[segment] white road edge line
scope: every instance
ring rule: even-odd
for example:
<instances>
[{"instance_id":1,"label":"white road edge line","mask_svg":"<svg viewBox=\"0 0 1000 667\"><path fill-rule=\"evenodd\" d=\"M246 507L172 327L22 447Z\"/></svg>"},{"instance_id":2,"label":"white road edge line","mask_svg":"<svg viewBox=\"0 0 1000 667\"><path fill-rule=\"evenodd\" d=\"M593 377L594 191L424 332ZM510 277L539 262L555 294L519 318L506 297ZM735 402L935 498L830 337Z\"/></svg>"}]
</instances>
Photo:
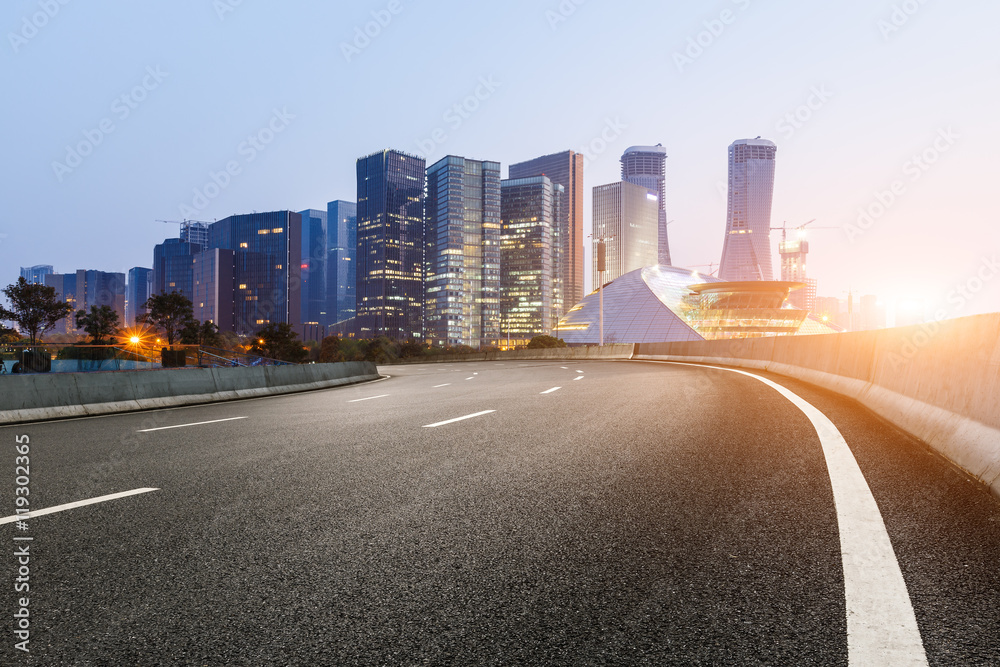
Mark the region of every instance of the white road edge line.
<instances>
[{"instance_id":1,"label":"white road edge line","mask_svg":"<svg viewBox=\"0 0 1000 667\"><path fill-rule=\"evenodd\" d=\"M240 416L242 417L237 417L222 419L201 422L154 428L138 430L137 432L143 433L156 431L173 429L201 425L217 423L238 420L247 419L249 416Z\"/></svg>"},{"instance_id":2,"label":"white road edge line","mask_svg":"<svg viewBox=\"0 0 1000 667\"><path fill-rule=\"evenodd\" d=\"M927 665L926 655L909 594L878 506L854 456L839 430L822 412L788 389L763 377L737 369L676 362L670 363L729 371L754 378L773 388L802 411L812 423L820 439L832 485L837 514L845 583L849 665Z\"/></svg>"},{"instance_id":3,"label":"white road edge line","mask_svg":"<svg viewBox=\"0 0 1000 667\"><path fill-rule=\"evenodd\" d=\"M552 393L562 388L560 387L555 387L553 388L539 393L542 394L547 394Z\"/></svg>"},{"instance_id":4,"label":"white road edge line","mask_svg":"<svg viewBox=\"0 0 1000 667\"><path fill-rule=\"evenodd\" d=\"M76 508L131 496L161 490L158 488L142 488L133 490L107 495L86 500L69 503L39 510L34 510L29 513L0 518L0 524L5 524L12 523L16 521L24 521L42 516Z\"/></svg>"},{"instance_id":5,"label":"white road edge line","mask_svg":"<svg viewBox=\"0 0 1000 667\"><path fill-rule=\"evenodd\" d=\"M465 420L496 412L496 410L487 410L452 419L422 426L424 428L432 428Z\"/></svg>"},{"instance_id":6,"label":"white road edge line","mask_svg":"<svg viewBox=\"0 0 1000 667\"><path fill-rule=\"evenodd\" d=\"M449 386L453 383L444 383L446 384L437 385L432 388L440 388L442 387Z\"/></svg>"},{"instance_id":7,"label":"white road edge line","mask_svg":"<svg viewBox=\"0 0 1000 667\"><path fill-rule=\"evenodd\" d=\"M357 399L347 401L348 403L359 402L376 399L379 398L387 397L390 395L377 395L379 396L375 396Z\"/></svg>"}]
</instances>

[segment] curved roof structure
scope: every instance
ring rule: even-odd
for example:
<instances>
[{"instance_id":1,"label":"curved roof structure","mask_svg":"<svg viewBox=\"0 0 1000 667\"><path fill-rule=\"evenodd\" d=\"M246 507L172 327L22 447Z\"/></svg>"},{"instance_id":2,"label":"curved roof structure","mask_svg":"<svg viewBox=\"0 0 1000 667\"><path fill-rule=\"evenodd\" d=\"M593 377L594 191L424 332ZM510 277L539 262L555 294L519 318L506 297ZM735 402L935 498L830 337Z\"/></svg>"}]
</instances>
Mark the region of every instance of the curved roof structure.
<instances>
[{"instance_id":1,"label":"curved roof structure","mask_svg":"<svg viewBox=\"0 0 1000 667\"><path fill-rule=\"evenodd\" d=\"M701 340L704 339L682 320L671 308L679 309L684 298L691 293L690 286L718 280L709 276L676 267L656 265L632 271L607 284L604 291L604 344L623 343L643 343ZM596 291L587 296L561 319L555 335L571 345L600 343L600 294Z\"/></svg>"}]
</instances>

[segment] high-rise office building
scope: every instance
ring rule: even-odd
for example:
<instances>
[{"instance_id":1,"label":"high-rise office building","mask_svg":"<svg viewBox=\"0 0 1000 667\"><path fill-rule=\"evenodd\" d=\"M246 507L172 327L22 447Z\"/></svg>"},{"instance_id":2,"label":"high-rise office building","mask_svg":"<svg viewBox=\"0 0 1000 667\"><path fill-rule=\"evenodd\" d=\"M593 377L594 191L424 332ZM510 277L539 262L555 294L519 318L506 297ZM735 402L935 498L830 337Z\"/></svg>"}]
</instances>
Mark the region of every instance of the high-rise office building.
<instances>
[{"instance_id":1,"label":"high-rise office building","mask_svg":"<svg viewBox=\"0 0 1000 667\"><path fill-rule=\"evenodd\" d=\"M328 323L328 240L328 211L309 209L299 212L302 218L301 251L301 314L302 322L323 325Z\"/></svg>"},{"instance_id":2,"label":"high-rise office building","mask_svg":"<svg viewBox=\"0 0 1000 667\"><path fill-rule=\"evenodd\" d=\"M108 306L118 314L120 324L126 322L125 306L126 298L126 275L122 273L106 272L94 270L78 270L74 273L66 274L50 274L45 277L45 284L55 288L58 300L69 302L74 309L56 328L56 333L78 333L75 322L76 313L80 310L90 313L91 307Z\"/></svg>"},{"instance_id":3,"label":"high-rise office building","mask_svg":"<svg viewBox=\"0 0 1000 667\"><path fill-rule=\"evenodd\" d=\"M124 324L129 327L134 327L137 322L137 318L147 312L144 305L152 293L152 269L139 267L135 267L128 270L127 277Z\"/></svg>"},{"instance_id":4,"label":"high-rise office building","mask_svg":"<svg viewBox=\"0 0 1000 667\"><path fill-rule=\"evenodd\" d=\"M658 227L658 264L671 266L671 259L669 247L667 217L665 207L665 178L666 150L661 144L654 146L634 146L627 149L621 157L621 180L639 185L657 193L659 200Z\"/></svg>"},{"instance_id":5,"label":"high-rise office building","mask_svg":"<svg viewBox=\"0 0 1000 667\"><path fill-rule=\"evenodd\" d=\"M55 269L50 265L37 265L30 267L20 267L20 277L24 277L28 284L34 284L45 285L45 276L53 274Z\"/></svg>"},{"instance_id":6,"label":"high-rise office building","mask_svg":"<svg viewBox=\"0 0 1000 667\"><path fill-rule=\"evenodd\" d=\"M558 272L554 261L555 233L558 228L559 210L563 189L544 176L522 179L510 179L502 181L501 213L502 225L500 244L501 252L501 324L503 332L501 343L502 347L516 347L526 345L535 335L549 335L555 323L554 313L561 309L557 301Z\"/></svg>"},{"instance_id":7,"label":"high-rise office building","mask_svg":"<svg viewBox=\"0 0 1000 667\"><path fill-rule=\"evenodd\" d=\"M357 203L335 200L327 204L328 234L328 283L327 292L329 317L326 324L331 325L348 320L356 315L356 266L357 246Z\"/></svg>"},{"instance_id":8,"label":"high-rise office building","mask_svg":"<svg viewBox=\"0 0 1000 667\"><path fill-rule=\"evenodd\" d=\"M496 345L500 336L500 269L501 197L499 162L479 161L448 155L427 169L427 196L425 208L426 274L425 280L426 292L424 324L426 340L433 345L465 345L475 348Z\"/></svg>"},{"instance_id":9,"label":"high-rise office building","mask_svg":"<svg viewBox=\"0 0 1000 667\"><path fill-rule=\"evenodd\" d=\"M658 218L659 205L657 193L643 186L627 182L611 183L593 188L593 215L595 239L605 239L606 271L598 273L598 252L594 253L593 261L595 288L634 270L657 264Z\"/></svg>"},{"instance_id":10,"label":"high-rise office building","mask_svg":"<svg viewBox=\"0 0 1000 667\"><path fill-rule=\"evenodd\" d=\"M198 244L184 241L179 238L168 239L154 247L151 294L168 294L176 290L193 302L193 258L204 248Z\"/></svg>"},{"instance_id":11,"label":"high-rise office building","mask_svg":"<svg viewBox=\"0 0 1000 667\"><path fill-rule=\"evenodd\" d=\"M252 334L269 323L286 323L296 326L302 325L301 314L302 215L286 210L271 212L235 215L213 223L209 229L209 248L233 251L233 268L234 300L233 327L237 333ZM220 255L216 260L221 263L227 260ZM200 275L209 275L206 269ZM219 290L224 289L225 280Z\"/></svg>"},{"instance_id":12,"label":"high-rise office building","mask_svg":"<svg viewBox=\"0 0 1000 667\"><path fill-rule=\"evenodd\" d=\"M238 330L236 323L237 302L236 261L236 250L215 248L202 251L194 257L193 280L193 317L202 322L211 321L222 331L234 332ZM249 333L260 327L243 327L239 329L243 333ZM245 301L245 290L240 292Z\"/></svg>"},{"instance_id":13,"label":"high-rise office building","mask_svg":"<svg viewBox=\"0 0 1000 667\"><path fill-rule=\"evenodd\" d=\"M775 168L776 144L759 138L738 140L729 146L728 201L727 225L719 276L722 280L736 281L773 280L770 240L771 214Z\"/></svg>"},{"instance_id":14,"label":"high-rise office building","mask_svg":"<svg viewBox=\"0 0 1000 667\"><path fill-rule=\"evenodd\" d=\"M789 296L789 302L797 308L812 311L816 297L817 287L817 281L808 278L806 274L809 243L804 238L804 234L800 229L796 238L789 240L784 238L779 244L781 281L800 282L805 284L805 288L793 291Z\"/></svg>"},{"instance_id":15,"label":"high-rise office building","mask_svg":"<svg viewBox=\"0 0 1000 667\"><path fill-rule=\"evenodd\" d=\"M584 156L573 151L544 156L509 166L509 179L519 179L545 175L555 184L562 185L566 193L557 236L557 258L564 293L562 308L555 316L560 317L582 299L584 294L584 233L583 229L584 175Z\"/></svg>"},{"instance_id":16,"label":"high-rise office building","mask_svg":"<svg viewBox=\"0 0 1000 667\"><path fill-rule=\"evenodd\" d=\"M353 332L361 338L371 338L383 335L396 340L423 339L423 327L425 255L424 220L424 197L426 177L425 159L394 150L385 150L357 159L357 194L356 315Z\"/></svg>"}]
</instances>

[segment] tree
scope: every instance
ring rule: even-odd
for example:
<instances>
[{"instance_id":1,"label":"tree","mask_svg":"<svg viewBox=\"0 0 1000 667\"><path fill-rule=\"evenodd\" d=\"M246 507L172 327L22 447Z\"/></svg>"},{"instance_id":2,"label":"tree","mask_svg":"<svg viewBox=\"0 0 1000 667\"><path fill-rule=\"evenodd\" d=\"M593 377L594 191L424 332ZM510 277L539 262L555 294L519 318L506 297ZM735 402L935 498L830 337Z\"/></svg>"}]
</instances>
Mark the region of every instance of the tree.
<instances>
[{"instance_id":1,"label":"tree","mask_svg":"<svg viewBox=\"0 0 1000 667\"><path fill-rule=\"evenodd\" d=\"M533 337L527 345L527 349L565 348L567 346L564 340L546 335L539 335Z\"/></svg>"},{"instance_id":2,"label":"tree","mask_svg":"<svg viewBox=\"0 0 1000 667\"><path fill-rule=\"evenodd\" d=\"M75 319L77 328L82 328L91 338L91 343L95 345L102 345L109 341L117 332L120 327L120 319L118 313L108 305L91 306L90 314L81 309L77 311Z\"/></svg>"},{"instance_id":3,"label":"tree","mask_svg":"<svg viewBox=\"0 0 1000 667\"><path fill-rule=\"evenodd\" d=\"M148 298L142 307L147 311L136 319L141 322L150 324L162 330L167 340L168 347L172 347L177 336L193 319L193 303L185 296L176 290L170 293L154 295Z\"/></svg>"},{"instance_id":4,"label":"tree","mask_svg":"<svg viewBox=\"0 0 1000 667\"><path fill-rule=\"evenodd\" d=\"M16 283L7 286L3 291L11 305L10 310L0 305L0 320L9 320L17 323L22 333L27 333L31 346L35 346L45 332L55 327L58 322L72 313L72 305L58 300L55 287L29 283L21 276Z\"/></svg>"},{"instance_id":5,"label":"tree","mask_svg":"<svg viewBox=\"0 0 1000 667\"><path fill-rule=\"evenodd\" d=\"M269 323L257 332L251 352L268 358L295 363L299 363L307 357L308 353L297 339L298 335L293 331L291 325L287 323Z\"/></svg>"},{"instance_id":6,"label":"tree","mask_svg":"<svg viewBox=\"0 0 1000 667\"><path fill-rule=\"evenodd\" d=\"M345 360L343 352L341 350L341 339L337 335L325 337L321 343L319 359L319 363L331 363L340 362Z\"/></svg>"},{"instance_id":7,"label":"tree","mask_svg":"<svg viewBox=\"0 0 1000 667\"><path fill-rule=\"evenodd\" d=\"M204 346L216 346L220 340L219 328L210 319L200 323L195 319L191 319L185 325L180 334L180 342L183 344Z\"/></svg>"}]
</instances>

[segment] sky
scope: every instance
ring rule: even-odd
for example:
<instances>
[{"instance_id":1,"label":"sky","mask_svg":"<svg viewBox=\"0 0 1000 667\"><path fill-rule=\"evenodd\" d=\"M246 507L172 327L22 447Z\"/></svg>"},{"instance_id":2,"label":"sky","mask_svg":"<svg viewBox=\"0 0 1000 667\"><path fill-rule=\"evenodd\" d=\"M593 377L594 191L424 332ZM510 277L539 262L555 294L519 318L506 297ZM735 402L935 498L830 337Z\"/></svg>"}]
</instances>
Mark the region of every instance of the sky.
<instances>
[{"instance_id":1,"label":"sky","mask_svg":"<svg viewBox=\"0 0 1000 667\"><path fill-rule=\"evenodd\" d=\"M152 263L152 246L177 233L177 226L156 220L214 220L249 211L324 209L330 199L356 200L355 159L388 147L426 156L429 163L450 154L509 164L568 149L585 153L585 234L591 231L591 188L620 180L620 156L629 146L662 144L668 149L666 203L674 264L707 272L720 261L726 221L727 148L734 140L761 136L778 144L772 224L794 227L814 219L808 272L822 296L877 294L890 310L917 309L937 319L1000 311L1000 228L994 203L1000 140L1000 55L995 38L1000 6L995 0L843 0L837 3L782 0L717 0L708 2L553 0L478 3L455 1L184 0L132 3L67 0L6 0L0 5L3 159L0 177L0 285L16 281L19 267L52 263L57 272L91 269L122 272ZM772 238L776 268L779 231Z\"/></svg>"}]
</instances>

